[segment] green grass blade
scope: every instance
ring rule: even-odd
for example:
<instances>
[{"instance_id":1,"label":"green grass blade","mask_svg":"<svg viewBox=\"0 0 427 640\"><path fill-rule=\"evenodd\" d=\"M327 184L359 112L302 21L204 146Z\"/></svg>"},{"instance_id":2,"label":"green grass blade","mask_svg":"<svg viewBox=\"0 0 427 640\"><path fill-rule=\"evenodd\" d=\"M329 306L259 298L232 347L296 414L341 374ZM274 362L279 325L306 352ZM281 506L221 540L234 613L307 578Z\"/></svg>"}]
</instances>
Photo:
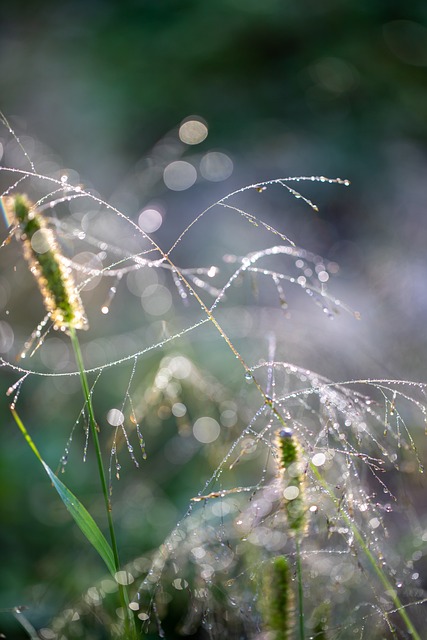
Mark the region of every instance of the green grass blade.
<instances>
[{"instance_id":1,"label":"green grass blade","mask_svg":"<svg viewBox=\"0 0 427 640\"><path fill-rule=\"evenodd\" d=\"M115 576L115 569L113 553L111 548L98 526L89 513L79 500L75 496L58 478L46 463L42 459L42 463L54 486L65 506L74 519L76 523L83 533L105 562L111 574Z\"/></svg>"},{"instance_id":2,"label":"green grass blade","mask_svg":"<svg viewBox=\"0 0 427 640\"><path fill-rule=\"evenodd\" d=\"M62 483L51 469L44 461L22 422L16 411L12 408L12 414L18 426L30 447L43 466L57 492L65 506L84 535L104 561L110 573L114 576L116 572L113 553L111 548L98 526L89 513L74 494Z\"/></svg>"}]
</instances>

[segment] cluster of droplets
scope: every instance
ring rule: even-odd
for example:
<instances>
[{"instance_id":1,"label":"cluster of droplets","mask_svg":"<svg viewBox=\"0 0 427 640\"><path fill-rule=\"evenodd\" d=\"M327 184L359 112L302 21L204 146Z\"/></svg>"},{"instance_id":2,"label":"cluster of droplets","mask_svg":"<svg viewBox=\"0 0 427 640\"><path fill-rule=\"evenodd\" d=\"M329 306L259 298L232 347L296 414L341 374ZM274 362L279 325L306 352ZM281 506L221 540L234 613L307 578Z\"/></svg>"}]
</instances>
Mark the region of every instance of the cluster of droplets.
<instances>
[{"instance_id":1,"label":"cluster of droplets","mask_svg":"<svg viewBox=\"0 0 427 640\"><path fill-rule=\"evenodd\" d=\"M189 612L182 625L187 634L209 622L212 637L220 637L226 627L225 618L241 630L251 628L253 633L260 632L265 608L256 585L268 558L287 557L292 566L296 561L294 535L299 530L304 581L310 580L310 592L334 602L330 624L349 630L359 629L363 638L369 638L369 620L374 621L376 629L395 628L387 615L393 601L379 599L376 587L372 588L372 603L351 613L346 610L348 599L356 602L367 597L366 584L369 567L355 537L355 532L362 531L370 552L395 581L396 588L408 571L388 560L386 520L396 507L396 500L381 477L388 464L398 468L399 462L396 450L410 450L417 457L413 442L404 424L403 414L411 410L422 416L425 387L408 383L395 387L391 381L365 380L338 385L315 373L284 362L269 361L251 369L245 376L251 380L261 380L270 394L231 447L203 489L195 496L186 516L167 539L140 588L135 601L149 624L158 593L184 583L189 599ZM264 450L265 462L259 469L260 481L252 485L226 488L228 475L246 454L247 438ZM370 388L375 399L355 389L356 384ZM318 603L313 600L312 620L319 618ZM283 484L283 466L289 477ZM387 437L383 433L386 419L388 424ZM280 426L283 419L292 428ZM221 616L221 606L227 613Z\"/></svg>"},{"instance_id":2,"label":"cluster of droplets","mask_svg":"<svg viewBox=\"0 0 427 640\"><path fill-rule=\"evenodd\" d=\"M255 279L264 278L273 282L276 290L280 307L288 313L288 297L285 291L287 286L292 285L300 288L318 305L327 316L332 319L337 314L339 309L350 311L349 307L336 298L329 294L326 283L329 281L330 277L338 272L338 265L334 262L328 262L319 256L297 247L286 245L279 245L241 257L228 254L224 257L224 261L229 264L236 264L240 265L229 280L213 304L212 309L216 307L228 288L246 272L252 276L252 287L256 295L259 288ZM272 257L281 255L288 256L294 259L294 269L302 275L283 272L280 267L275 269L261 267L257 263ZM358 312L352 312L355 317L359 318Z\"/></svg>"}]
</instances>

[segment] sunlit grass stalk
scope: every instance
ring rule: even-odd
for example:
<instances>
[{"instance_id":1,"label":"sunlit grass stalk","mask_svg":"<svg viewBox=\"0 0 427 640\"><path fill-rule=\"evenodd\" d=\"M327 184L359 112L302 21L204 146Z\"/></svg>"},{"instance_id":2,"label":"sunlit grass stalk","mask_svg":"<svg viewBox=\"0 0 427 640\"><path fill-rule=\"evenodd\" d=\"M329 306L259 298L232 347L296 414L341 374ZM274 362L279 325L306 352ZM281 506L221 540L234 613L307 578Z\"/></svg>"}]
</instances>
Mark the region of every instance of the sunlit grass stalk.
<instances>
[{"instance_id":1,"label":"sunlit grass stalk","mask_svg":"<svg viewBox=\"0 0 427 640\"><path fill-rule=\"evenodd\" d=\"M39 640L40 636L39 636L34 628L31 624L26 618L23 614L20 607L16 607L12 612L14 617L23 628L26 632L31 640ZM4 637L6 636L1 636Z\"/></svg>"},{"instance_id":2,"label":"sunlit grass stalk","mask_svg":"<svg viewBox=\"0 0 427 640\"><path fill-rule=\"evenodd\" d=\"M119 572L121 567L120 562L116 534L112 514L112 506L105 474L98 434L98 429L95 418L91 395L85 369L79 341L76 332L73 327L69 327L69 333L75 356L88 413L90 428L95 450L98 468L98 472L102 488L109 529L111 544L116 572ZM129 607L129 598L126 588L118 582L118 587L120 599L123 607L125 628L127 637L132 639L137 637L136 627L133 613Z\"/></svg>"},{"instance_id":3,"label":"sunlit grass stalk","mask_svg":"<svg viewBox=\"0 0 427 640\"><path fill-rule=\"evenodd\" d=\"M298 535L295 540L296 554L296 567L298 590L298 619L299 639L304 640L305 634L304 602L303 597L302 565L301 563L300 540Z\"/></svg>"},{"instance_id":4,"label":"sunlit grass stalk","mask_svg":"<svg viewBox=\"0 0 427 640\"><path fill-rule=\"evenodd\" d=\"M283 555L279 555L269 562L265 569L263 583L262 605L266 626L270 632L269 637L273 640L290 640L293 634L294 626L294 612L293 607L294 599L291 584L291 572L287 558Z\"/></svg>"},{"instance_id":5,"label":"sunlit grass stalk","mask_svg":"<svg viewBox=\"0 0 427 640\"><path fill-rule=\"evenodd\" d=\"M412 640L422 640L408 615L395 589L385 574L380 567L356 525L343 509L341 509L341 514L345 522L350 529L368 561L393 603L397 612L405 624L408 632L412 635ZM340 502L328 484L324 479L316 466L310 463L310 469L321 486L329 496L336 507L338 511L340 507ZM280 412L273 405L272 409L275 415L284 428L287 429L286 423Z\"/></svg>"},{"instance_id":6,"label":"sunlit grass stalk","mask_svg":"<svg viewBox=\"0 0 427 640\"><path fill-rule=\"evenodd\" d=\"M89 423L96 454L99 475L103 492L109 528L115 573L120 572L120 565L117 542L112 515L111 503L106 480L92 401L76 329L86 329L88 325L81 299L70 272L61 253L54 234L47 226L43 217L24 194L16 194L1 200L8 220L14 226L17 239L21 241L24 255L34 276L36 277L43 300L56 329L68 331L74 351L89 417ZM133 614L129 608L129 600L127 591L115 576L123 609L126 638L136 638L136 629ZM47 468L21 421L12 407L12 412L17 423L35 453L43 464ZM87 525L89 515L85 517Z\"/></svg>"},{"instance_id":7,"label":"sunlit grass stalk","mask_svg":"<svg viewBox=\"0 0 427 640\"><path fill-rule=\"evenodd\" d=\"M4 209L6 218L15 228L15 236L21 242L23 253L31 272L36 279L46 308L53 322L56 329L63 330L67 328L82 329L87 329L88 325L81 299L72 277L71 272L62 255L54 234L48 227L43 217L24 194L17 194L0 199L0 203Z\"/></svg>"},{"instance_id":8,"label":"sunlit grass stalk","mask_svg":"<svg viewBox=\"0 0 427 640\"><path fill-rule=\"evenodd\" d=\"M305 477L301 465L301 448L297 438L291 429L284 427L277 432L278 462L280 475L285 481L286 486L284 490L284 505L289 529L295 540L296 562L296 571L298 590L298 618L299 640L304 640L305 632L303 587L301 555L300 547L301 541L305 534L307 529L306 507L304 499L305 495ZM287 497L286 492L293 489L298 493Z\"/></svg>"}]
</instances>

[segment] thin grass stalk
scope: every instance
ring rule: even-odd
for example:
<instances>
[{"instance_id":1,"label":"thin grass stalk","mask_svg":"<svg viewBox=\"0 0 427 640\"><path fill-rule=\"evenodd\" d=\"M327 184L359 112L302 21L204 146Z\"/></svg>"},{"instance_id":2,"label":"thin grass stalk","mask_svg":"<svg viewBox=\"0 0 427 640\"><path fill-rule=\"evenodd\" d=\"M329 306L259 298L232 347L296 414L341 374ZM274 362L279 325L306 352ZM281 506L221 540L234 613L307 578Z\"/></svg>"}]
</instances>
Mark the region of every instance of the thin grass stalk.
<instances>
[{"instance_id":1,"label":"thin grass stalk","mask_svg":"<svg viewBox=\"0 0 427 640\"><path fill-rule=\"evenodd\" d=\"M294 636L294 601L293 592L291 584L291 571L286 556L278 555L267 564L263 570L263 578L261 599L260 601L264 619L264 624L269 640L291 640Z\"/></svg>"},{"instance_id":2,"label":"thin grass stalk","mask_svg":"<svg viewBox=\"0 0 427 640\"><path fill-rule=\"evenodd\" d=\"M95 449L99 475L101 483L108 523L111 543L116 571L119 572L121 567L119 557L117 541L112 514L112 506L105 474L98 434L98 429L96 424L91 395L85 369L79 341L76 332L72 326L69 330L70 337L74 352L89 417L89 423ZM124 586L118 582L118 590L124 613L124 621L127 638L137 638L136 626L133 614L129 607L129 599L127 591Z\"/></svg>"},{"instance_id":3,"label":"thin grass stalk","mask_svg":"<svg viewBox=\"0 0 427 640\"><path fill-rule=\"evenodd\" d=\"M298 618L299 640L304 640L305 636L305 625L304 610L303 593L302 570L301 557L300 544L300 540L297 535L295 539L296 553L296 566L298 589Z\"/></svg>"},{"instance_id":4,"label":"thin grass stalk","mask_svg":"<svg viewBox=\"0 0 427 640\"><path fill-rule=\"evenodd\" d=\"M416 630L403 605L395 589L385 574L379 566L372 553L368 547L359 530L355 524L343 509L341 511L342 517L352 532L359 545L381 583L390 596L392 600L397 612L405 623L407 630L412 636L413 640L421 640L420 636ZM310 463L310 469L322 487L327 493L335 505L339 510L339 501L327 483L323 478L316 466ZM276 407L272 406L274 414L285 428L287 428L286 422Z\"/></svg>"},{"instance_id":5,"label":"thin grass stalk","mask_svg":"<svg viewBox=\"0 0 427 640\"><path fill-rule=\"evenodd\" d=\"M304 640L305 634L301 553L300 546L307 529L306 508L304 502L304 473L300 470L296 473L288 475L291 468L301 464L301 448L297 439L291 429L287 428L278 429L276 443L279 451L278 458L279 473L286 486L284 493L284 508L290 533L295 538L297 588L298 594L298 628L299 640ZM286 491L295 487L298 491L297 496L289 499L286 495Z\"/></svg>"},{"instance_id":6,"label":"thin grass stalk","mask_svg":"<svg viewBox=\"0 0 427 640\"><path fill-rule=\"evenodd\" d=\"M27 633L30 639L31 640L39 640L40 636L38 634L35 629L23 614L21 609L17 606L12 612L14 617Z\"/></svg>"}]
</instances>

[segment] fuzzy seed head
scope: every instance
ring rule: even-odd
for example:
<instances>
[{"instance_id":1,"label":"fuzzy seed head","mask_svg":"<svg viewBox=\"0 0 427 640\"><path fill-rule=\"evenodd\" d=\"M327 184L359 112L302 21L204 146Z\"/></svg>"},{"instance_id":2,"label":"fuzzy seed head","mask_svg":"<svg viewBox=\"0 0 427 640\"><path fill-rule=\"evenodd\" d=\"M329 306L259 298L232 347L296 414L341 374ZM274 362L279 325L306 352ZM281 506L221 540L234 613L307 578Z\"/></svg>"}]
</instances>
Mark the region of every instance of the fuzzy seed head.
<instances>
[{"instance_id":1,"label":"fuzzy seed head","mask_svg":"<svg viewBox=\"0 0 427 640\"><path fill-rule=\"evenodd\" d=\"M284 507L290 531L299 537L305 536L307 526L306 515L307 510L305 502L305 474L301 467L302 463L301 451L296 437L290 428L281 428L276 435L276 444L278 452L278 471L283 487Z\"/></svg>"},{"instance_id":2,"label":"fuzzy seed head","mask_svg":"<svg viewBox=\"0 0 427 640\"><path fill-rule=\"evenodd\" d=\"M25 194L17 194L2 198L2 202L7 218L15 227L16 238L22 243L24 256L28 263L30 270L36 278L46 308L49 313L56 329L65 330L69 328L80 329L88 329L88 324L80 296L76 288L70 269L61 253L52 230L48 228L43 218L36 210Z\"/></svg>"},{"instance_id":3,"label":"fuzzy seed head","mask_svg":"<svg viewBox=\"0 0 427 640\"><path fill-rule=\"evenodd\" d=\"M286 556L277 556L266 566L263 578L263 596L261 601L266 626L274 640L291 640L294 627L294 598L291 584L292 580L291 573Z\"/></svg>"}]
</instances>

